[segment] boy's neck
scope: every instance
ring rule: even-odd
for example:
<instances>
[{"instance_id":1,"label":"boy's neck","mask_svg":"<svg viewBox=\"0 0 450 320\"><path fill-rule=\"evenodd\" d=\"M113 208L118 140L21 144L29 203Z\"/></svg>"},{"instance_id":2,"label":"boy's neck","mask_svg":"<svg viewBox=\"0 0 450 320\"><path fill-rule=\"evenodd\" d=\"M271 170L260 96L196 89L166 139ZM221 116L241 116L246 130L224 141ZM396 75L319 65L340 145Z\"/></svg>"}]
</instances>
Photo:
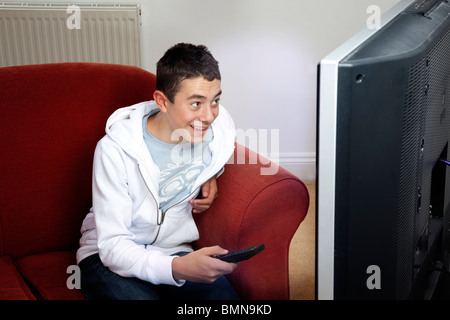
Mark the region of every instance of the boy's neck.
<instances>
[{"instance_id":1,"label":"boy's neck","mask_svg":"<svg viewBox=\"0 0 450 320\"><path fill-rule=\"evenodd\" d=\"M146 127L148 131L152 136L161 141L168 144L177 144L181 141L176 141L172 140L173 133L171 128L169 124L167 123L166 114L162 112L159 112L154 115L148 117Z\"/></svg>"},{"instance_id":2,"label":"boy's neck","mask_svg":"<svg viewBox=\"0 0 450 320\"><path fill-rule=\"evenodd\" d=\"M171 134L168 135L163 133L168 130L164 130L164 123L163 116L161 112L159 112L154 115L148 117L146 127L149 133L154 137L163 142L168 143L174 143L171 139Z\"/></svg>"}]
</instances>

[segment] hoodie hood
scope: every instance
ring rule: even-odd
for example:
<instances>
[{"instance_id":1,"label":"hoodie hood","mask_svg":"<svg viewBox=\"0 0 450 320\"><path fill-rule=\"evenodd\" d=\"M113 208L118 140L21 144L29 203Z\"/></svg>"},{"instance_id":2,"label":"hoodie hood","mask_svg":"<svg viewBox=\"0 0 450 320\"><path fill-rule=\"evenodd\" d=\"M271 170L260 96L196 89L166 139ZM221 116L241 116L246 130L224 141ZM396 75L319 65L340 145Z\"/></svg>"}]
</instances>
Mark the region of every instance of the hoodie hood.
<instances>
[{"instance_id":1,"label":"hoodie hood","mask_svg":"<svg viewBox=\"0 0 450 320\"><path fill-rule=\"evenodd\" d=\"M141 152L142 149L143 137L142 118L148 114L157 112L159 109L157 105L154 101L146 101L148 102L143 102L130 106L118 109L108 118L105 130L107 135L118 144L126 152L131 156L139 160L142 156Z\"/></svg>"}]
</instances>

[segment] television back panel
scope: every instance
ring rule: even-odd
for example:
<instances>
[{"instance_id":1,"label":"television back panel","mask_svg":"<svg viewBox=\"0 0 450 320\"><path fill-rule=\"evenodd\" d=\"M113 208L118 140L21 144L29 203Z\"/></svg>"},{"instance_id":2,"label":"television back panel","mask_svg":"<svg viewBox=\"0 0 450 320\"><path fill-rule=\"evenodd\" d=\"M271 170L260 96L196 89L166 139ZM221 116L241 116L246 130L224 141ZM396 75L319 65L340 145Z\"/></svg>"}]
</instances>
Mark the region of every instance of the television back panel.
<instances>
[{"instance_id":1,"label":"television back panel","mask_svg":"<svg viewBox=\"0 0 450 320\"><path fill-rule=\"evenodd\" d=\"M450 132L448 109L450 101L450 6L447 2L427 1L432 4L425 13L408 7L389 21L379 30L339 61L336 72L337 76L335 110L334 191L333 239L334 253L331 294L319 286L319 298L352 299L404 299L418 296L424 288L423 274L431 272L430 254L436 255L436 243L440 241L442 226L448 224L449 190L445 188L448 172L440 168L439 174L447 176L443 181L439 177L440 185L434 193L444 193L437 202L444 208L438 213L431 211L433 172L442 165L437 162L440 157L448 157L447 148ZM319 282L323 262L320 257L321 231L321 197L320 186L323 182L319 164L318 173L319 204L318 209L319 232L318 259ZM323 143L324 131L319 128L319 144ZM319 151L319 163L326 152Z\"/></svg>"}]
</instances>

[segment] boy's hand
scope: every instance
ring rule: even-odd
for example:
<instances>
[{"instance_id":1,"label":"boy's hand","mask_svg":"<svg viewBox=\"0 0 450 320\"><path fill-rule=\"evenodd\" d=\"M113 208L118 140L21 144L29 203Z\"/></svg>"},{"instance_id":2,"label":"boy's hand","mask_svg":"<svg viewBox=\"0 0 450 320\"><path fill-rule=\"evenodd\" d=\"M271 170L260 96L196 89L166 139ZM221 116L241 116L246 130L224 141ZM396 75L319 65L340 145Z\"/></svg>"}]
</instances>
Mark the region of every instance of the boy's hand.
<instances>
[{"instance_id":1,"label":"boy's hand","mask_svg":"<svg viewBox=\"0 0 450 320\"><path fill-rule=\"evenodd\" d=\"M206 247L193 252L181 257L177 257L172 260L172 273L175 280L186 280L196 282L211 283L223 275L231 273L237 267L238 263L228 263L212 257L214 256L228 253L228 251L218 246Z\"/></svg>"},{"instance_id":2,"label":"boy's hand","mask_svg":"<svg viewBox=\"0 0 450 320\"><path fill-rule=\"evenodd\" d=\"M210 207L214 201L218 194L217 182L215 176L214 176L204 184L202 185L201 190L202 199L192 199L188 202L192 205L193 209L193 213L199 213L205 211L210 208Z\"/></svg>"}]
</instances>

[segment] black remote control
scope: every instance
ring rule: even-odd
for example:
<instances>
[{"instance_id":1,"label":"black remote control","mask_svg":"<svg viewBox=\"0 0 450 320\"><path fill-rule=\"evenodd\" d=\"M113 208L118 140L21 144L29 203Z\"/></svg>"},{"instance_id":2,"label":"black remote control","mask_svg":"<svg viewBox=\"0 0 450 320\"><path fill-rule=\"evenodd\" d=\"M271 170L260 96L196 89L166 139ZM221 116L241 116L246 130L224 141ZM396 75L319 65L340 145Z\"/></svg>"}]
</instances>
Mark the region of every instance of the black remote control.
<instances>
[{"instance_id":1,"label":"black remote control","mask_svg":"<svg viewBox=\"0 0 450 320\"><path fill-rule=\"evenodd\" d=\"M215 256L214 257L227 262L238 262L246 260L252 257L258 253L264 250L265 248L264 244L259 245L251 247L227 253L228 254Z\"/></svg>"}]
</instances>

